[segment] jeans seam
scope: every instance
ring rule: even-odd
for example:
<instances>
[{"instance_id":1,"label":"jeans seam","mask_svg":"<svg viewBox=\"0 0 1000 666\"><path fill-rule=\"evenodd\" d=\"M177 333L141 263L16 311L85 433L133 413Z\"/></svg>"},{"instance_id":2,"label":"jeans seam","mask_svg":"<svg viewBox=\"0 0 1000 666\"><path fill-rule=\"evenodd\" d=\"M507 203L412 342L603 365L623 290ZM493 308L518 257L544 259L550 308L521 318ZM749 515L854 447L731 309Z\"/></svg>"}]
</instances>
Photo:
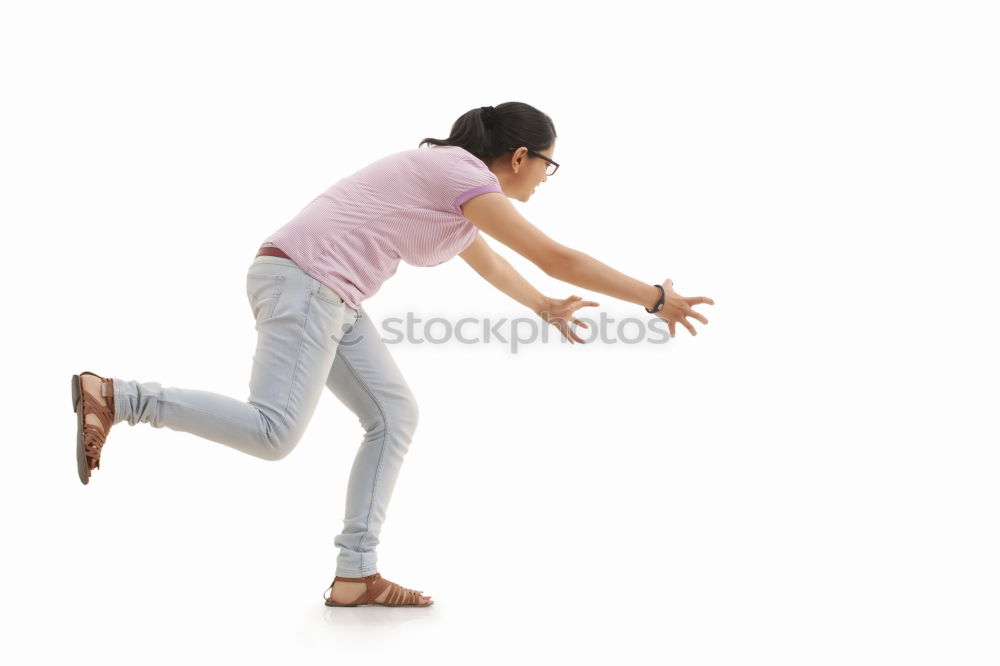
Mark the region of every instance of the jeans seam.
<instances>
[{"instance_id":1,"label":"jeans seam","mask_svg":"<svg viewBox=\"0 0 1000 666\"><path fill-rule=\"evenodd\" d=\"M161 397L157 397L156 400L157 404L157 408L159 408L159 404L164 403L170 405L181 405L192 411L215 418L236 426L243 426L241 422L230 419L219 413L201 409L188 403L169 399L165 399Z\"/></svg>"},{"instance_id":2,"label":"jeans seam","mask_svg":"<svg viewBox=\"0 0 1000 666\"><path fill-rule=\"evenodd\" d=\"M170 399L159 396L155 397L156 405L156 411L158 415L161 404L174 405L180 405L187 409L200 414L210 416L236 426L243 426L241 422L230 419L219 413L205 410L185 402ZM129 423L129 425L135 425L140 422L132 423L131 419L127 419L123 416L121 420ZM123 392L122 397L131 399L132 394ZM251 404L250 406L254 407L259 413L260 409ZM152 417L149 422L152 426ZM158 428L163 426L154 426Z\"/></svg>"},{"instance_id":3,"label":"jeans seam","mask_svg":"<svg viewBox=\"0 0 1000 666\"><path fill-rule=\"evenodd\" d=\"M300 367L302 355L302 350L305 343L305 339L308 334L308 319L311 314L312 304L312 298L310 298L307 304L305 315L302 321L302 338L299 344L295 363L289 385L289 391L286 397L286 402L282 410L282 416L281 420L275 427L275 432L283 425L287 418L288 412L288 407L294 387L294 383Z\"/></svg>"},{"instance_id":4,"label":"jeans seam","mask_svg":"<svg viewBox=\"0 0 1000 666\"><path fill-rule=\"evenodd\" d=\"M345 304L340 298L341 297L337 296L337 300L329 300L321 295L321 290L318 285L316 292L313 293L314 297L323 302L329 304L333 306L339 306Z\"/></svg>"},{"instance_id":5,"label":"jeans seam","mask_svg":"<svg viewBox=\"0 0 1000 666\"><path fill-rule=\"evenodd\" d=\"M327 304L335 306L346 305L346 301L338 294L319 280L311 275L307 273L314 283L312 293L317 299ZM323 288L330 290L336 300L329 300L323 296Z\"/></svg>"},{"instance_id":6,"label":"jeans seam","mask_svg":"<svg viewBox=\"0 0 1000 666\"><path fill-rule=\"evenodd\" d=\"M383 459L386 447L386 440L388 435L389 425L385 410L375 394L357 372L346 356L340 355L348 369L365 391L369 394L379 411L383 422L383 432L377 465L370 497L369 510L366 516L365 531L358 546L362 570L364 566L364 554L362 550L365 540L370 532L370 517L374 508L375 498L375 491L381 472Z\"/></svg>"}]
</instances>

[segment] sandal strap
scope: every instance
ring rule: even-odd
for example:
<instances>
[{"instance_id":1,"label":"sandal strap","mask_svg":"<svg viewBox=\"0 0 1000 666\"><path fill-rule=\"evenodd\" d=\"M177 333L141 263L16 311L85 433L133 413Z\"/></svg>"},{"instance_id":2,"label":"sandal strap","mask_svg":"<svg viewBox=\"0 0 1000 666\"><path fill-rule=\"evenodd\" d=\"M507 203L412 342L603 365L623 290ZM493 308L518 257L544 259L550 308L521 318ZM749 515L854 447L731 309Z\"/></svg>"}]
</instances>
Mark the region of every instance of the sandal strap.
<instances>
[{"instance_id":1,"label":"sandal strap","mask_svg":"<svg viewBox=\"0 0 1000 666\"><path fill-rule=\"evenodd\" d=\"M113 421L115 410L115 404L113 384L113 379L103 379L101 386L102 397L106 398L107 409L108 410Z\"/></svg>"},{"instance_id":2,"label":"sandal strap","mask_svg":"<svg viewBox=\"0 0 1000 666\"><path fill-rule=\"evenodd\" d=\"M353 577L335 576L334 582L324 591L324 599L329 600L326 592L332 590L333 586L337 581L352 582L365 582L367 591L354 601L351 605L364 605L374 603L386 588L390 587L385 599L379 604L389 606L422 605L420 591L404 588L396 583L383 578L380 574L376 573L365 577Z\"/></svg>"},{"instance_id":3,"label":"sandal strap","mask_svg":"<svg viewBox=\"0 0 1000 666\"><path fill-rule=\"evenodd\" d=\"M83 394L84 412L85 416L89 413L96 416L105 430L106 433L111 427L114 415L109 406L104 405L95 397L89 393L85 392Z\"/></svg>"},{"instance_id":4,"label":"sandal strap","mask_svg":"<svg viewBox=\"0 0 1000 666\"><path fill-rule=\"evenodd\" d=\"M103 377L91 371L82 371L79 376L88 375L99 378L101 381L101 396L110 399L106 401L107 403L108 409L110 409L113 417L115 409L114 399L113 380L110 378Z\"/></svg>"},{"instance_id":5,"label":"sandal strap","mask_svg":"<svg viewBox=\"0 0 1000 666\"><path fill-rule=\"evenodd\" d=\"M407 599L407 594L404 588L395 583L392 583L392 589L387 599L387 605L396 606L405 604Z\"/></svg>"},{"instance_id":6,"label":"sandal strap","mask_svg":"<svg viewBox=\"0 0 1000 666\"><path fill-rule=\"evenodd\" d=\"M114 417L113 404L113 387L112 380L106 380L102 380L101 388L102 397L110 395L110 400L106 400L106 404L102 404L95 396L86 391L82 391L84 421L82 437L86 456L89 464L93 465L92 469L99 469L101 451L113 422ZM88 414L93 414L98 419L100 426L85 421ZM87 372L82 374L95 374Z\"/></svg>"},{"instance_id":7,"label":"sandal strap","mask_svg":"<svg viewBox=\"0 0 1000 666\"><path fill-rule=\"evenodd\" d=\"M376 599L390 582L381 577L379 573L375 573L364 577L355 577L335 576L333 583L327 590L332 590L333 585L338 581L351 582L363 582L366 586L366 591L360 596L352 602L352 605L362 605L371 603ZM326 595L324 591L324 598L329 599Z\"/></svg>"},{"instance_id":8,"label":"sandal strap","mask_svg":"<svg viewBox=\"0 0 1000 666\"><path fill-rule=\"evenodd\" d=\"M417 591L403 587L396 583L390 581L392 588L383 603L389 606L420 605L419 593Z\"/></svg>"},{"instance_id":9,"label":"sandal strap","mask_svg":"<svg viewBox=\"0 0 1000 666\"><path fill-rule=\"evenodd\" d=\"M368 587L366 592L356 603L360 605L365 604L373 603L376 598L384 591L385 587L391 583L378 574L374 574L365 581Z\"/></svg>"}]
</instances>

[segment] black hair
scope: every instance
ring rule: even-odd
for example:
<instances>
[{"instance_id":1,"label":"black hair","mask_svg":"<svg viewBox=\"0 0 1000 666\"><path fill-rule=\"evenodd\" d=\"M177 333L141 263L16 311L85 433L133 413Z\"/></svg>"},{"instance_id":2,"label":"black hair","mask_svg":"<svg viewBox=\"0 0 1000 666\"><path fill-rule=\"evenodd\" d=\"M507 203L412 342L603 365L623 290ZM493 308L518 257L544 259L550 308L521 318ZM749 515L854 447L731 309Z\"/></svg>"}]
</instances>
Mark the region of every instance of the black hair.
<instances>
[{"instance_id":1,"label":"black hair","mask_svg":"<svg viewBox=\"0 0 1000 666\"><path fill-rule=\"evenodd\" d=\"M452 125L449 137L444 140L425 138L417 147L427 144L441 146L460 146L481 160L488 163L494 158L522 146L535 151L541 151L550 148L556 136L554 124L549 116L529 104L518 102L506 102L496 106L494 112L486 111L487 123L484 125L484 107L477 107L461 115ZM490 121L491 115L496 121Z\"/></svg>"}]
</instances>

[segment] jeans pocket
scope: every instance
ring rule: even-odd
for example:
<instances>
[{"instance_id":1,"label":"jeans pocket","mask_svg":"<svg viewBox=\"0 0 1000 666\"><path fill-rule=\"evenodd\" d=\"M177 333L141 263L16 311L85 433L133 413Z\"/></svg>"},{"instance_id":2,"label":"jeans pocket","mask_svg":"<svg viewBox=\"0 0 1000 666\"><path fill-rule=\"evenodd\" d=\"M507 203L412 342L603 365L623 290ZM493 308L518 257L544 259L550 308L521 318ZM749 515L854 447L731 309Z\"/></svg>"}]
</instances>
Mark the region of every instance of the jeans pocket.
<instances>
[{"instance_id":1,"label":"jeans pocket","mask_svg":"<svg viewBox=\"0 0 1000 666\"><path fill-rule=\"evenodd\" d=\"M345 304L344 299L331 289L322 283L316 280L314 295L320 300L335 305Z\"/></svg>"},{"instance_id":2,"label":"jeans pocket","mask_svg":"<svg viewBox=\"0 0 1000 666\"><path fill-rule=\"evenodd\" d=\"M284 288L285 276L279 274L251 271L247 275L247 296L256 323L260 324L273 316L276 307Z\"/></svg>"}]
</instances>

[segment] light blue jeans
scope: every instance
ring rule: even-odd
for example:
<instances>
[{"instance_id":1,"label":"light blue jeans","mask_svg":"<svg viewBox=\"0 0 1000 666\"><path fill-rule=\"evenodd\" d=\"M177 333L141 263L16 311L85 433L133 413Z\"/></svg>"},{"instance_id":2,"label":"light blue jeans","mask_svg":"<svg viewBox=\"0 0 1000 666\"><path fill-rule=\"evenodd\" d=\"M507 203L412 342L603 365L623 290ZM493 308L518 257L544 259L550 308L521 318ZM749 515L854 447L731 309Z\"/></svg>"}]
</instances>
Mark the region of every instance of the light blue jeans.
<instances>
[{"instance_id":1,"label":"light blue jeans","mask_svg":"<svg viewBox=\"0 0 1000 666\"><path fill-rule=\"evenodd\" d=\"M313 414L324 386L357 415L365 432L349 477L343 531L333 540L339 551L335 576L362 577L377 572L376 547L392 493L418 420L417 402L364 308L354 310L329 288L303 271L290 259L262 255L254 260L247 273L247 295L258 335L249 385L250 395L246 402L210 392L162 386L155 382L139 382L113 378L116 423L126 420L131 426L141 422L197 435L266 460L278 460L289 454L301 438Z\"/></svg>"}]
</instances>

